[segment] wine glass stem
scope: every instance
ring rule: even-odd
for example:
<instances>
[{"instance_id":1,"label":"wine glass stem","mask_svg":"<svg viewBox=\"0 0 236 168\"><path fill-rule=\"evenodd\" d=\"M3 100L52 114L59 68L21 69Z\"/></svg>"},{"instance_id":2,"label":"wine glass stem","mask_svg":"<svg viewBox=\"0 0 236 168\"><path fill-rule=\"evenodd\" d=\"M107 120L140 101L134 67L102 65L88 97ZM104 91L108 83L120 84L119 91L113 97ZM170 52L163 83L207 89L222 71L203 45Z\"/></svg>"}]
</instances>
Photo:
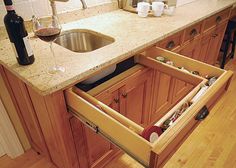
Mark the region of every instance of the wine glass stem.
<instances>
[{"instance_id":1,"label":"wine glass stem","mask_svg":"<svg viewBox=\"0 0 236 168\"><path fill-rule=\"evenodd\" d=\"M51 40L50 45L51 53L52 53L54 61L54 66L57 67L57 61L56 63L55 53L53 49L53 42Z\"/></svg>"}]
</instances>

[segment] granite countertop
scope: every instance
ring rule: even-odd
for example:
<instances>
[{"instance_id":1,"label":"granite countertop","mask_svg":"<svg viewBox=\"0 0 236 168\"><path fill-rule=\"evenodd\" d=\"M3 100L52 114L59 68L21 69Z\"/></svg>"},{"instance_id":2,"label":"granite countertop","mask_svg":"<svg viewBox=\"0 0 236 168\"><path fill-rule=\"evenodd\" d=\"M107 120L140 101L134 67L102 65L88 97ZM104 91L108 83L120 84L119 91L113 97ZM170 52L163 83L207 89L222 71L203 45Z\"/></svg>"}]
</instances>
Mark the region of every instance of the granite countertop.
<instances>
[{"instance_id":1,"label":"granite countertop","mask_svg":"<svg viewBox=\"0 0 236 168\"><path fill-rule=\"evenodd\" d=\"M22 66L18 65L12 49L9 40L4 40L0 41L0 63L6 68L12 72L42 95L47 95L57 91L68 88L82 80L87 78L100 70L120 61L130 57L166 37L214 14L236 3L235 0L198 0L194 2L177 8L174 16L170 16L154 17L150 16L146 18L141 18L136 14L127 12L122 10L118 10L84 19L78 20L74 18L76 21L69 23L63 25L63 30L74 29L89 29L106 35L114 38L115 42L97 50L86 53L76 53L66 49L54 43L54 48L57 62L67 69L64 73L52 74L47 73L49 67L53 65L54 61L51 53L50 52L49 44L38 39L31 38L30 42L36 59L34 64L27 66Z\"/></svg>"}]
</instances>

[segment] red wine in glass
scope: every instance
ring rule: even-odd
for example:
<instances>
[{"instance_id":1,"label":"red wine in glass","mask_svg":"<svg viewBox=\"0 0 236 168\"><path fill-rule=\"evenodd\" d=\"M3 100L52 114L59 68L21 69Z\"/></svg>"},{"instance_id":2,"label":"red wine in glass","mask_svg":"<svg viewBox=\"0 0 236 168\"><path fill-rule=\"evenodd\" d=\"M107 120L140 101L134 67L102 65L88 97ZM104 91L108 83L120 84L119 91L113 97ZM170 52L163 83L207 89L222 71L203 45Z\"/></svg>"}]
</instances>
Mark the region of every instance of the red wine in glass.
<instances>
[{"instance_id":1,"label":"red wine in glass","mask_svg":"<svg viewBox=\"0 0 236 168\"><path fill-rule=\"evenodd\" d=\"M58 19L56 16L52 16L46 19L39 19L35 17L33 17L33 28L35 35L44 41L50 43L50 49L54 59L54 66L50 67L48 71L50 74L54 74L60 72L64 72L65 70L65 68L57 64L55 54L53 48L53 41L59 36L61 31L61 27L59 23Z\"/></svg>"},{"instance_id":2,"label":"red wine in glass","mask_svg":"<svg viewBox=\"0 0 236 168\"><path fill-rule=\"evenodd\" d=\"M51 42L55 40L59 35L61 31L61 29L59 28L55 28L51 27L53 28L47 27L49 28L42 28L35 31L35 35L37 36L42 40L47 42Z\"/></svg>"}]
</instances>

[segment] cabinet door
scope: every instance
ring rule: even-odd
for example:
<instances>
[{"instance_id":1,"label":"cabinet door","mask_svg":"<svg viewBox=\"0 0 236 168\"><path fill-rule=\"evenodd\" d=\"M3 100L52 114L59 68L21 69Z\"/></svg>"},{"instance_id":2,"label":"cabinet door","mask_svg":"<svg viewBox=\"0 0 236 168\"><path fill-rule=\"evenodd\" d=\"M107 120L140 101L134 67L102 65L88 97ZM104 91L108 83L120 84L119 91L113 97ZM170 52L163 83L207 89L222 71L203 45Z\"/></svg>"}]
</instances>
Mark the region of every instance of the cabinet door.
<instances>
[{"instance_id":1,"label":"cabinet door","mask_svg":"<svg viewBox=\"0 0 236 168\"><path fill-rule=\"evenodd\" d=\"M88 127L77 120L71 120L71 121L73 133L80 162L81 168L88 168L86 167L93 168L97 168L102 167L115 157L118 152L118 148L116 147L108 141L94 131L89 128ZM118 90L111 92L108 90L106 90L95 96L95 98L114 109L114 110L119 111L119 103Z\"/></svg>"},{"instance_id":2,"label":"cabinet door","mask_svg":"<svg viewBox=\"0 0 236 168\"><path fill-rule=\"evenodd\" d=\"M148 71L144 73L143 74L136 77L131 77L119 91L120 103L120 110L121 114L122 114L133 121L141 125L147 125L148 120L149 116L150 103L151 87L152 71Z\"/></svg>"},{"instance_id":3,"label":"cabinet door","mask_svg":"<svg viewBox=\"0 0 236 168\"><path fill-rule=\"evenodd\" d=\"M119 112L120 110L120 105L119 101L120 102L119 98L118 89L116 90L111 92L108 90L102 92L96 96L95 97L100 101L107 105L113 109Z\"/></svg>"},{"instance_id":4,"label":"cabinet door","mask_svg":"<svg viewBox=\"0 0 236 168\"><path fill-rule=\"evenodd\" d=\"M208 63L209 64L213 65L215 64L218 57L221 45L224 35L225 30L227 25L227 22L224 23L216 27L212 32L205 35L204 35L202 43L202 49L201 53L205 54L205 58L204 62Z\"/></svg>"},{"instance_id":5,"label":"cabinet door","mask_svg":"<svg viewBox=\"0 0 236 168\"><path fill-rule=\"evenodd\" d=\"M180 50L180 54L181 54L188 57L198 60L199 59L200 51L200 38L196 39L192 41L187 44Z\"/></svg>"},{"instance_id":6,"label":"cabinet door","mask_svg":"<svg viewBox=\"0 0 236 168\"><path fill-rule=\"evenodd\" d=\"M177 102L189 93L189 92L193 87L194 86L190 84L185 82L178 79L174 79L174 86L172 100L172 104L176 104L176 102Z\"/></svg>"},{"instance_id":7,"label":"cabinet door","mask_svg":"<svg viewBox=\"0 0 236 168\"><path fill-rule=\"evenodd\" d=\"M208 51L213 50L209 48L210 44L211 44L212 36L215 31L215 29L214 29L212 30L211 30L204 34L204 36L202 38L200 45L201 46L200 49L201 49L200 51L199 60L203 62L207 62L207 57Z\"/></svg>"},{"instance_id":8,"label":"cabinet door","mask_svg":"<svg viewBox=\"0 0 236 168\"><path fill-rule=\"evenodd\" d=\"M109 160L113 158L114 153L119 150L115 146L105 139L100 135L97 134L92 130L86 127L85 128L85 132L87 140L88 152L90 167L101 167L105 164L108 163ZM117 111L119 111L119 101L118 90L111 92L108 90L105 91L100 93L99 95L95 96L95 98L107 105L113 109Z\"/></svg>"},{"instance_id":9,"label":"cabinet door","mask_svg":"<svg viewBox=\"0 0 236 168\"><path fill-rule=\"evenodd\" d=\"M152 112L150 118L150 122L152 122L158 120L162 117L163 117L166 112L171 108L171 104L173 92L173 87L174 81L172 77L171 76L164 73L158 72L160 71L155 71L154 74L153 97L152 108Z\"/></svg>"}]
</instances>

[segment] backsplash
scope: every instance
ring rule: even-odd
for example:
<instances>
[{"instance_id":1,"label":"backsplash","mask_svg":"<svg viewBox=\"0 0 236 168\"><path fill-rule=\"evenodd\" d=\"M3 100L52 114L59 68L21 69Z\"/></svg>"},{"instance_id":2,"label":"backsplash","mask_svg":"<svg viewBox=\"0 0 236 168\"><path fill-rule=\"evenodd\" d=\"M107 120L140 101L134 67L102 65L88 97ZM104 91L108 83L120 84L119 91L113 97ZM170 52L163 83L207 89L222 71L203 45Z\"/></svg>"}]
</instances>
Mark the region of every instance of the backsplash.
<instances>
[{"instance_id":1,"label":"backsplash","mask_svg":"<svg viewBox=\"0 0 236 168\"><path fill-rule=\"evenodd\" d=\"M47 16L51 13L51 10L49 0L13 0L14 5L17 13L18 14L24 18L24 20L30 20L33 13L37 15L36 16L40 17ZM62 13L75 10L78 9L82 9L82 5L80 1L81 0L70 0L67 2L56 2L57 8L58 13ZM88 7L96 6L104 4L109 3L116 1L117 0L85 0L85 3L86 1ZM0 27L3 26L3 17L5 16L6 12L3 1L1 0L0 3Z\"/></svg>"}]
</instances>

